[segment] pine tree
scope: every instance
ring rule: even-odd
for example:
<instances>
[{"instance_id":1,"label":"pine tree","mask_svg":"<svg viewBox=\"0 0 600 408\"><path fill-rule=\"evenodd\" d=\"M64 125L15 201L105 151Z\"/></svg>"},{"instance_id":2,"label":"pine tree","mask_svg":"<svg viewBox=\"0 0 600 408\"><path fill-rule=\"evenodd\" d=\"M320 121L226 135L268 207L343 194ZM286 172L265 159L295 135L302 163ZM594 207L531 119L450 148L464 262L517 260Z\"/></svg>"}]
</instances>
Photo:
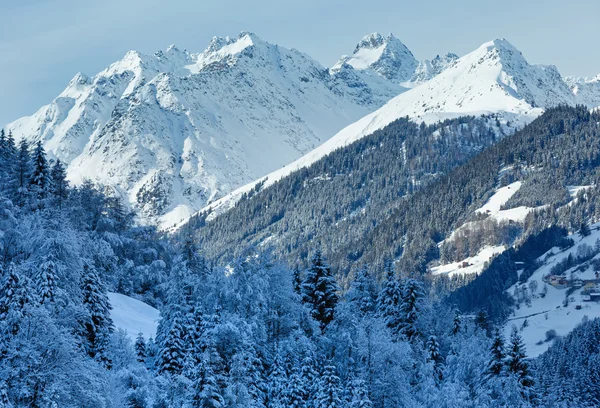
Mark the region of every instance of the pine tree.
<instances>
[{"instance_id":1,"label":"pine tree","mask_svg":"<svg viewBox=\"0 0 600 408\"><path fill-rule=\"evenodd\" d=\"M311 407L314 406L314 400L316 396L318 388L318 374L316 370L315 371L314 360L308 356L303 359L301 366L300 375L303 392L303 400L307 407Z\"/></svg>"},{"instance_id":2,"label":"pine tree","mask_svg":"<svg viewBox=\"0 0 600 408\"><path fill-rule=\"evenodd\" d=\"M590 235L591 233L590 229L587 223L586 222L582 222L580 226L579 233L581 236L582 237L586 237Z\"/></svg>"},{"instance_id":3,"label":"pine tree","mask_svg":"<svg viewBox=\"0 0 600 408\"><path fill-rule=\"evenodd\" d=\"M293 274L293 289L296 294L301 295L302 291L302 279L300 270L297 265L294 269Z\"/></svg>"},{"instance_id":4,"label":"pine tree","mask_svg":"<svg viewBox=\"0 0 600 408\"><path fill-rule=\"evenodd\" d=\"M377 289L375 281L368 271L366 267L362 267L357 273L356 276L351 285L351 287L347 295L348 301L363 315L371 313L375 310L376 306Z\"/></svg>"},{"instance_id":5,"label":"pine tree","mask_svg":"<svg viewBox=\"0 0 600 408\"><path fill-rule=\"evenodd\" d=\"M504 349L504 341L501 335L499 330L496 331L492 345L490 349L491 356L490 360L487 365L486 372L486 378L489 378L493 376L500 376L503 371L506 357Z\"/></svg>"},{"instance_id":6,"label":"pine tree","mask_svg":"<svg viewBox=\"0 0 600 408\"><path fill-rule=\"evenodd\" d=\"M85 347L88 354L92 357L103 363L109 369L112 364L107 354L107 348L110 334L114 331L112 320L110 316L111 305L107 293L107 289L96 272L93 266L84 265L82 281L82 287L83 303L89 314L89 318L84 324Z\"/></svg>"},{"instance_id":7,"label":"pine tree","mask_svg":"<svg viewBox=\"0 0 600 408\"><path fill-rule=\"evenodd\" d=\"M145 362L146 358L146 344L142 332L139 332L137 336L136 341L134 347L137 359L138 362L143 363Z\"/></svg>"},{"instance_id":8,"label":"pine tree","mask_svg":"<svg viewBox=\"0 0 600 408\"><path fill-rule=\"evenodd\" d=\"M411 341L418 337L419 333L416 324L418 318L421 310L424 293L420 283L413 279L408 279L403 287L402 296L402 301L400 309L402 321L401 334Z\"/></svg>"},{"instance_id":9,"label":"pine tree","mask_svg":"<svg viewBox=\"0 0 600 408\"><path fill-rule=\"evenodd\" d=\"M490 329L488 319L487 313L484 311L479 311L476 316L475 321L476 326L488 333Z\"/></svg>"},{"instance_id":10,"label":"pine tree","mask_svg":"<svg viewBox=\"0 0 600 408\"><path fill-rule=\"evenodd\" d=\"M66 171L60 159L57 159L52 168L50 174L51 180L52 192L57 200L60 209L68 197L68 182L66 179Z\"/></svg>"},{"instance_id":11,"label":"pine tree","mask_svg":"<svg viewBox=\"0 0 600 408\"><path fill-rule=\"evenodd\" d=\"M269 374L268 395L268 407L273 408L283 408L289 406L289 399L287 394L288 384L288 380L286 371L278 356L274 363Z\"/></svg>"},{"instance_id":12,"label":"pine tree","mask_svg":"<svg viewBox=\"0 0 600 408\"><path fill-rule=\"evenodd\" d=\"M534 384L533 379L529 372L529 366L526 360L526 353L524 344L516 326L513 326L510 338L506 360L506 364L508 372L517 378L522 388L524 396L528 396L530 391Z\"/></svg>"},{"instance_id":13,"label":"pine tree","mask_svg":"<svg viewBox=\"0 0 600 408\"><path fill-rule=\"evenodd\" d=\"M17 205L22 206L25 204L28 193L29 182L31 178L32 168L31 157L29 151L29 145L25 139L20 140L16 163L14 170L13 183L11 195Z\"/></svg>"},{"instance_id":14,"label":"pine tree","mask_svg":"<svg viewBox=\"0 0 600 408\"><path fill-rule=\"evenodd\" d=\"M427 352L427 360L432 363L436 382L443 379L442 357L441 357L439 344L435 335L430 335L426 344Z\"/></svg>"},{"instance_id":15,"label":"pine tree","mask_svg":"<svg viewBox=\"0 0 600 408\"><path fill-rule=\"evenodd\" d=\"M33 167L30 182L32 189L37 195L41 199L45 198L50 189L51 183L50 172L46 158L46 154L41 141L38 141L34 150L32 159L33 163Z\"/></svg>"},{"instance_id":16,"label":"pine tree","mask_svg":"<svg viewBox=\"0 0 600 408\"><path fill-rule=\"evenodd\" d=\"M56 265L52 256L48 256L40 266L36 281L37 293L40 304L51 304L55 302L58 278Z\"/></svg>"},{"instance_id":17,"label":"pine tree","mask_svg":"<svg viewBox=\"0 0 600 408\"><path fill-rule=\"evenodd\" d=\"M185 333L178 312L172 319L170 329L166 335L160 351L159 361L159 365L158 369L159 373L164 373L176 375L182 374L184 368L186 355L184 340Z\"/></svg>"},{"instance_id":18,"label":"pine tree","mask_svg":"<svg viewBox=\"0 0 600 408\"><path fill-rule=\"evenodd\" d=\"M197 367L196 380L194 384L194 394L192 400L192 408L222 408L225 404L224 399L220 392L215 374L212 369L209 360L208 362L209 357L205 356Z\"/></svg>"},{"instance_id":19,"label":"pine tree","mask_svg":"<svg viewBox=\"0 0 600 408\"><path fill-rule=\"evenodd\" d=\"M388 263L386 266L386 279L383 288L379 294L377 304L378 302L378 313L383 319L385 323L394 335L398 335L400 331L402 323L401 313L402 295L402 289L398 280L395 276L392 264Z\"/></svg>"},{"instance_id":20,"label":"pine tree","mask_svg":"<svg viewBox=\"0 0 600 408\"><path fill-rule=\"evenodd\" d=\"M350 404L350 408L372 408L373 404L369 397L368 388L366 382L359 379L352 382L352 398Z\"/></svg>"},{"instance_id":21,"label":"pine tree","mask_svg":"<svg viewBox=\"0 0 600 408\"><path fill-rule=\"evenodd\" d=\"M16 267L11 262L0 291L0 327L4 325L4 329L8 335L16 335L19 329L25 315L25 309L26 305L31 304L32 300L30 296L30 289L26 277L19 273Z\"/></svg>"},{"instance_id":22,"label":"pine tree","mask_svg":"<svg viewBox=\"0 0 600 408\"><path fill-rule=\"evenodd\" d=\"M289 378L289 380L287 383L286 394L288 398L288 403L290 408L304 408L307 406L306 402L304 398L305 390L305 386L303 383L301 374L295 370Z\"/></svg>"},{"instance_id":23,"label":"pine tree","mask_svg":"<svg viewBox=\"0 0 600 408\"><path fill-rule=\"evenodd\" d=\"M336 366L328 365L324 367L324 371L320 379L316 399L317 406L324 408L337 408L343 406L340 396L341 395L340 380L336 373Z\"/></svg>"},{"instance_id":24,"label":"pine tree","mask_svg":"<svg viewBox=\"0 0 600 408\"><path fill-rule=\"evenodd\" d=\"M457 309L455 312L453 322L452 335L456 335L460 333L462 328L462 321L460 313Z\"/></svg>"},{"instance_id":25,"label":"pine tree","mask_svg":"<svg viewBox=\"0 0 600 408\"><path fill-rule=\"evenodd\" d=\"M317 250L311 262L311 266L306 272L306 276L302 286L302 301L309 307L312 317L319 322L322 330L333 320L335 308L338 301L338 287L330 268L327 264L322 255L320 250Z\"/></svg>"}]
</instances>

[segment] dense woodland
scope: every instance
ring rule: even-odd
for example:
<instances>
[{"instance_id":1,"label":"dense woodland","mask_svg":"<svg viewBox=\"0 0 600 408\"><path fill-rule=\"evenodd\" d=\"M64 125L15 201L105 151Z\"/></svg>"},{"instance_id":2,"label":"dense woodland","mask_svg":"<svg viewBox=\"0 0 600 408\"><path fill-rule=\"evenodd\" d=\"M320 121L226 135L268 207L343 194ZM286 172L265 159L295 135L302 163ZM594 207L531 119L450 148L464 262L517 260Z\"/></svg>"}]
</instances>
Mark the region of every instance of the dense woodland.
<instances>
[{"instance_id":1,"label":"dense woodland","mask_svg":"<svg viewBox=\"0 0 600 408\"><path fill-rule=\"evenodd\" d=\"M550 175L566 185L595 185L598 117L581 108L554 108L514 136L509 136L453 171L449 169L497 137L484 125L470 148L461 153L454 147L467 142L448 143L448 149L458 156L422 173L424 187L413 190L396 188L396 202L389 207L379 203L383 218L360 232L366 234L362 246L353 234L344 241L332 232L330 246L314 232L299 240L313 240L315 245L302 244L306 253L289 262L292 251L258 249L243 239L229 258L213 257L206 238L198 240L190 227L172 241L150 227L139 227L119 199L105 194L101 187L86 183L77 187L69 186L62 163L48 161L41 145L16 144L10 135L0 134L0 407L379 407L526 407L530 406L593 407L600 401L596 363L600 358L600 321L588 320L537 359L528 359L518 328L506 339L497 331L511 300L499 300L499 312L473 294L491 280L500 287L517 278L513 269L502 267L502 256L530 263L549 245L569 245L566 231L596 218L595 189L589 190L574 204L564 208L564 197L539 195L535 198L515 196L515 203L531 199L560 209L535 212L527 219L513 249L499 257L478 277L462 289L465 303L430 295L433 283L422 278L423 265L438 255L430 247L470 216L468 210L484 202L499 183L531 176L543 181L544 165L554 163ZM157 307L162 312L156 338L131 340L113 326L107 291L123 293ZM431 134L423 143L450 140L438 129L463 129L461 134L476 134L476 118L427 129L404 123L406 133ZM354 186L368 185L377 172L361 175L356 166ZM355 209L361 208L377 195L349 200L340 193L339 204L365 199ZM240 209L269 194L270 187L245 200ZM520 169L503 173L507 179L499 180L499 169L515 163ZM386 131L377 142L360 141L376 154ZM348 283L342 282L351 261L357 266ZM406 187L407 174L400 172L399 183ZM559 149L564 149L565 159L554 160ZM349 153L346 161L362 161ZM286 221L286 213L272 225ZM547 229L550 216L555 227Z\"/></svg>"}]
</instances>

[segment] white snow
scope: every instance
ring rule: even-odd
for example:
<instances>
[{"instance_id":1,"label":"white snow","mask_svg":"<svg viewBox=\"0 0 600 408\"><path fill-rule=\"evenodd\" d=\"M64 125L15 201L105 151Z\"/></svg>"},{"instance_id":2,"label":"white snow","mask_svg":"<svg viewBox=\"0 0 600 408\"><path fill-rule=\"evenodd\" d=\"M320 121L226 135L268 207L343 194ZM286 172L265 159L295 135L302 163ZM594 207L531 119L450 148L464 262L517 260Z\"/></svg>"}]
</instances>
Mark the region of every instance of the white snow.
<instances>
[{"instance_id":1,"label":"white snow","mask_svg":"<svg viewBox=\"0 0 600 408\"><path fill-rule=\"evenodd\" d=\"M113 309L111 311L111 317L116 328L124 330L130 338L134 341L140 331L146 340L151 337L155 338L159 317L159 311L156 309L140 301L124 295L110 292L109 291L108 296Z\"/></svg>"},{"instance_id":2,"label":"white snow","mask_svg":"<svg viewBox=\"0 0 600 408\"><path fill-rule=\"evenodd\" d=\"M575 246L564 251L554 248L539 258L545 264L536 270L523 286L528 286L531 281L535 280L538 284L537 294L532 298L531 307L521 303L520 310L515 310L505 327L505 335L509 336L513 324L520 328L529 356L534 357L544 352L552 342L544 342L546 331L554 329L560 337L566 335L580 323L584 316L591 318L600 317L600 303L583 301L581 295L582 289L577 289L569 296L575 299L566 307L562 307L567 288L559 289L543 282L542 278L550 273L551 268L556 264L570 255L575 256L580 245L585 244L593 248L596 240L600 238L600 224L591 226L592 232L589 236L582 239L577 233L569 236L576 242ZM583 272L575 272L573 277L583 279L596 279L592 267ZM545 286L548 291L544 298L539 295ZM508 293L512 296L517 285L508 289ZM522 328L523 322L527 318L527 327ZM581 306L581 310L576 309L577 304ZM569 270L566 277L570 277Z\"/></svg>"},{"instance_id":3,"label":"white snow","mask_svg":"<svg viewBox=\"0 0 600 408\"><path fill-rule=\"evenodd\" d=\"M528 64L520 52L504 39L498 39L484 44L473 52L455 61L445 70L430 80L397 96L381 108L343 129L316 149L286 166L236 190L204 208L213 217L235 205L241 196L266 179L265 186L270 185L300 168L307 167L334 150L347 145L384 127L400 117L408 116L416 120L431 123L464 115L497 114L504 125L510 122L512 127L522 127L543 112L544 108L562 103L575 104L575 97L556 69L550 66L536 66ZM496 213L500 219L522 220L530 210L523 208Z\"/></svg>"},{"instance_id":4,"label":"white snow","mask_svg":"<svg viewBox=\"0 0 600 408\"><path fill-rule=\"evenodd\" d=\"M372 64L376 62L381 56L385 48L385 44L375 48L362 48L352 55L346 62L354 68L359 70L366 69Z\"/></svg>"},{"instance_id":5,"label":"white snow","mask_svg":"<svg viewBox=\"0 0 600 408\"><path fill-rule=\"evenodd\" d=\"M499 213L502 206L521 188L522 184L520 181L518 181L506 186L498 189L491 198L487 201L485 205L475 211L477 213L488 213L492 215L495 215Z\"/></svg>"},{"instance_id":6,"label":"white snow","mask_svg":"<svg viewBox=\"0 0 600 408\"><path fill-rule=\"evenodd\" d=\"M144 222L155 222L164 227L172 226L216 199L291 162L309 152L347 125L376 109L405 89L379 75L355 70L347 64L333 73L303 53L267 43L251 33L243 32L236 38L214 38L203 53L192 54L172 46L153 55L146 55L133 51L91 79L78 74L59 97L30 117L22 118L7 126L17 139L42 140L50 156L68 163L68 178L74 185L88 179L112 188L115 193L126 199Z\"/></svg>"},{"instance_id":7,"label":"white snow","mask_svg":"<svg viewBox=\"0 0 600 408\"><path fill-rule=\"evenodd\" d=\"M451 277L458 274L479 274L484 268L485 264L491 260L496 255L504 251L507 248L504 246L485 246L475 255L460 261L436 266L430 269L433 275L447 274ZM465 262L469 266L462 267Z\"/></svg>"}]
</instances>

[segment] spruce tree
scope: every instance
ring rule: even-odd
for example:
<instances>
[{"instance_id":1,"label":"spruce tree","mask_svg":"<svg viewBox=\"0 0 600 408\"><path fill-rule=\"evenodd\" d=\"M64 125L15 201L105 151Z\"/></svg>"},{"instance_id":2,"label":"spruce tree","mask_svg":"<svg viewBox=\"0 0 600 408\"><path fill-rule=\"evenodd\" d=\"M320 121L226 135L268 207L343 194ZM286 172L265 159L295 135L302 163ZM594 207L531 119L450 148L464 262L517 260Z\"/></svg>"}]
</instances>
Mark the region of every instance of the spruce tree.
<instances>
[{"instance_id":1,"label":"spruce tree","mask_svg":"<svg viewBox=\"0 0 600 408\"><path fill-rule=\"evenodd\" d=\"M453 321L453 325L452 332L453 335L456 335L460 333L462 328L462 321L460 313L458 310L455 310Z\"/></svg>"},{"instance_id":2,"label":"spruce tree","mask_svg":"<svg viewBox=\"0 0 600 408\"><path fill-rule=\"evenodd\" d=\"M493 376L500 376L503 371L506 357L504 347L504 340L501 335L499 330L496 330L492 345L490 351L491 356L486 369L486 378L489 378Z\"/></svg>"},{"instance_id":3,"label":"spruce tree","mask_svg":"<svg viewBox=\"0 0 600 408\"><path fill-rule=\"evenodd\" d=\"M139 332L136 339L134 347L137 359L138 362L143 363L145 362L146 358L146 344L142 332Z\"/></svg>"},{"instance_id":4,"label":"spruce tree","mask_svg":"<svg viewBox=\"0 0 600 408\"><path fill-rule=\"evenodd\" d=\"M0 289L0 327L4 326L5 335L16 335L19 330L26 312L25 306L32 303L32 299L30 295L30 289L26 277L21 274L12 262L4 279L3 285Z\"/></svg>"},{"instance_id":5,"label":"spruce tree","mask_svg":"<svg viewBox=\"0 0 600 408\"><path fill-rule=\"evenodd\" d=\"M50 304L54 303L56 299L57 283L58 278L56 265L52 256L48 256L40 266L36 279L36 284L38 299L41 304Z\"/></svg>"},{"instance_id":6,"label":"spruce tree","mask_svg":"<svg viewBox=\"0 0 600 408\"><path fill-rule=\"evenodd\" d=\"M180 314L178 313L172 318L170 328L164 340L160 351L158 373L163 373L177 375L182 374L185 363L186 353L184 339L185 334L182 326Z\"/></svg>"},{"instance_id":7,"label":"spruce tree","mask_svg":"<svg viewBox=\"0 0 600 408\"><path fill-rule=\"evenodd\" d=\"M288 379L286 371L278 356L274 363L269 374L268 395L268 406L275 408L283 408L289 406L289 399L287 394L288 386Z\"/></svg>"},{"instance_id":8,"label":"spruce tree","mask_svg":"<svg viewBox=\"0 0 600 408\"><path fill-rule=\"evenodd\" d=\"M336 367L332 365L328 365L324 367L324 371L320 378L318 385L318 390L316 398L317 407L328 408L339 408L344 406L340 397L342 391L340 385L340 380L336 373Z\"/></svg>"},{"instance_id":9,"label":"spruce tree","mask_svg":"<svg viewBox=\"0 0 600 408\"><path fill-rule=\"evenodd\" d=\"M32 167L31 158L29 150L29 145L24 138L20 142L15 165L11 191L11 197L18 206L23 206L29 193L28 189L32 171Z\"/></svg>"},{"instance_id":10,"label":"spruce tree","mask_svg":"<svg viewBox=\"0 0 600 408\"><path fill-rule=\"evenodd\" d=\"M372 408L373 404L369 397L368 388L366 382L363 380L360 379L352 381L352 398L350 404L350 408Z\"/></svg>"},{"instance_id":11,"label":"spruce tree","mask_svg":"<svg viewBox=\"0 0 600 408\"><path fill-rule=\"evenodd\" d=\"M112 364L107 354L107 348L110 334L114 331L112 320L110 316L111 305L107 293L107 289L96 272L94 267L89 265L85 265L82 280L82 287L83 303L89 314L89 318L84 324L85 347L88 354L92 357L103 363L106 367L110 368Z\"/></svg>"},{"instance_id":12,"label":"spruce tree","mask_svg":"<svg viewBox=\"0 0 600 408\"><path fill-rule=\"evenodd\" d=\"M427 360L433 365L433 369L436 382L443 380L443 371L442 362L443 360L440 353L440 347L436 336L432 335L428 338L426 345L427 353Z\"/></svg>"},{"instance_id":13,"label":"spruce tree","mask_svg":"<svg viewBox=\"0 0 600 408\"><path fill-rule=\"evenodd\" d=\"M314 402L318 388L318 374L315 368L314 361L312 357L306 356L302 361L301 365L300 374L303 392L303 400L306 406L310 407L314 406Z\"/></svg>"},{"instance_id":14,"label":"spruce tree","mask_svg":"<svg viewBox=\"0 0 600 408\"><path fill-rule=\"evenodd\" d=\"M424 296L424 292L419 282L413 279L408 279L403 287L402 296L402 301L400 309L402 321L401 326L401 334L405 336L408 340L414 340L419 334L416 324L418 318L421 311Z\"/></svg>"},{"instance_id":15,"label":"spruce tree","mask_svg":"<svg viewBox=\"0 0 600 408\"><path fill-rule=\"evenodd\" d=\"M351 287L347 295L348 300L360 314L365 315L374 312L376 307L377 290L375 281L368 271L366 267L363 267L357 272L356 276L351 285Z\"/></svg>"},{"instance_id":16,"label":"spruce tree","mask_svg":"<svg viewBox=\"0 0 600 408\"><path fill-rule=\"evenodd\" d=\"M300 270L297 265L294 269L293 274L293 289L296 294L301 295L302 291L302 279Z\"/></svg>"},{"instance_id":17,"label":"spruce tree","mask_svg":"<svg viewBox=\"0 0 600 408\"><path fill-rule=\"evenodd\" d=\"M533 387L534 383L529 371L529 366L526 360L526 353L524 344L516 326L513 326L511 333L506 360L507 371L516 377L522 388L522 392L525 396L529 396L530 390Z\"/></svg>"},{"instance_id":18,"label":"spruce tree","mask_svg":"<svg viewBox=\"0 0 600 408\"><path fill-rule=\"evenodd\" d=\"M192 400L192 408L221 408L226 404L218 386L216 377L207 356L205 356L197 367L196 380L194 384L194 394Z\"/></svg>"},{"instance_id":19,"label":"spruce tree","mask_svg":"<svg viewBox=\"0 0 600 408\"><path fill-rule=\"evenodd\" d=\"M68 182L66 179L66 171L64 166L60 159L57 159L52 168L50 173L52 192L58 203L60 209L68 197Z\"/></svg>"},{"instance_id":20,"label":"spruce tree","mask_svg":"<svg viewBox=\"0 0 600 408\"><path fill-rule=\"evenodd\" d=\"M32 160L33 164L32 172L30 180L30 184L32 185L32 189L38 197L40 199L45 198L49 190L51 185L50 170L47 163L46 154L41 141L37 141L33 154Z\"/></svg>"},{"instance_id":21,"label":"spruce tree","mask_svg":"<svg viewBox=\"0 0 600 408\"><path fill-rule=\"evenodd\" d=\"M387 326L396 337L399 334L402 323L401 313L402 295L402 289L400 283L396 277L391 262L386 264L386 279L383 288L380 292L377 300L378 306L378 315L381 316Z\"/></svg>"},{"instance_id":22,"label":"spruce tree","mask_svg":"<svg viewBox=\"0 0 600 408\"><path fill-rule=\"evenodd\" d=\"M306 276L302 286L302 301L309 307L312 317L319 322L322 330L333 320L335 308L338 301L338 286L332 273L331 269L324 259L320 250L317 250L312 259L310 268L306 272Z\"/></svg>"}]
</instances>

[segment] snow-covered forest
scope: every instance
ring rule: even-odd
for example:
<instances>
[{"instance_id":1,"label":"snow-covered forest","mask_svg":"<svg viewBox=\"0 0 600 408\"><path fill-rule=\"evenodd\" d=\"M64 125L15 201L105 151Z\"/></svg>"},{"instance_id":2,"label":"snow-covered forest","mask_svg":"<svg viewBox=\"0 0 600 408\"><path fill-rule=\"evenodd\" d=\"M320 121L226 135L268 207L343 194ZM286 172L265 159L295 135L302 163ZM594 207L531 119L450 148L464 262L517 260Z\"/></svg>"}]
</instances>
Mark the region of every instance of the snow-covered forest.
<instances>
[{"instance_id":1,"label":"snow-covered forest","mask_svg":"<svg viewBox=\"0 0 600 408\"><path fill-rule=\"evenodd\" d=\"M287 264L266 251L248 247L240 257L220 266L205 258L191 231L181 233L174 242L150 227L135 226L134 217L117 198L104 194L102 187L87 182L77 187L69 186L62 163L47 160L42 144L15 143L11 135L0 134L0 358L0 407L371 407L481 407L596 406L600 401L597 367L592 362L600 360L600 321L589 319L535 360L528 359L519 328L505 338L496 323L483 312L474 315L462 314L430 294L429 283L395 270L392 262L386 262L382 271L366 264L351 276L351 283L342 291L333 270L318 247L313 249L306 269ZM160 319L155 339L121 331L113 325L108 291L121 293L160 309Z\"/></svg>"}]
</instances>

